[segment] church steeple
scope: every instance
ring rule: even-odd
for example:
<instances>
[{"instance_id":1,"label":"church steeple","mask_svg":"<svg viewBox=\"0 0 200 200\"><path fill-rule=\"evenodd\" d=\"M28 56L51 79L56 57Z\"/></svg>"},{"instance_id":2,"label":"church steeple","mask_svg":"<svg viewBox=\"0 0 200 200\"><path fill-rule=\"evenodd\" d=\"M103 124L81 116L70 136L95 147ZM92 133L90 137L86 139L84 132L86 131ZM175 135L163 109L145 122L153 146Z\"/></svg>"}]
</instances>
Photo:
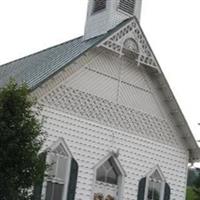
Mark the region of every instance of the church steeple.
<instances>
[{"instance_id":1,"label":"church steeple","mask_svg":"<svg viewBox=\"0 0 200 200\"><path fill-rule=\"evenodd\" d=\"M88 4L88 8L87 17L85 28L85 32L84 36L85 40L92 38L105 33L126 19L131 17L136 16L138 20L140 19L141 7L142 0L89 0Z\"/></svg>"}]
</instances>

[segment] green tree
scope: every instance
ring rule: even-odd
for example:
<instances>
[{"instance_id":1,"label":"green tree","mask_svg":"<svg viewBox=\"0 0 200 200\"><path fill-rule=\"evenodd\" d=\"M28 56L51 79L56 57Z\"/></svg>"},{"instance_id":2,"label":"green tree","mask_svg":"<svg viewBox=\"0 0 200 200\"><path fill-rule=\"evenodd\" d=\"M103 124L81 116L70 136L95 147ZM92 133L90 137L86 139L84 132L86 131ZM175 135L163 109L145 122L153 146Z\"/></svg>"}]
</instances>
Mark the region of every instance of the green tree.
<instances>
[{"instance_id":1,"label":"green tree","mask_svg":"<svg viewBox=\"0 0 200 200\"><path fill-rule=\"evenodd\" d=\"M33 111L33 106L37 103L29 95L28 88L24 85L18 86L14 81L10 81L8 85L1 89L0 90L0 200L26 200L31 199L31 191L33 187L34 183L42 179L46 165L44 160L42 160L38 154L42 146L44 141L45 135L41 128L41 124L37 118L38 112Z\"/></svg>"},{"instance_id":2,"label":"green tree","mask_svg":"<svg viewBox=\"0 0 200 200\"><path fill-rule=\"evenodd\" d=\"M195 193L195 197L194 200L200 200L200 175L199 173L198 177L194 182L193 192Z\"/></svg>"}]
</instances>

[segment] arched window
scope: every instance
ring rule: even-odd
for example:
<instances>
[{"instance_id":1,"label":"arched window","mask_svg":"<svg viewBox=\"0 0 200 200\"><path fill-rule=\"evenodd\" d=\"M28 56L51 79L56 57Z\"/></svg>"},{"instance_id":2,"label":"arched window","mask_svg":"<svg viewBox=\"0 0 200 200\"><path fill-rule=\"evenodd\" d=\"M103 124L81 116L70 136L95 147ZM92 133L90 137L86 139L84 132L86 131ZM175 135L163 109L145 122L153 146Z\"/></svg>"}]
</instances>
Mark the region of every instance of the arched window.
<instances>
[{"instance_id":1,"label":"arched window","mask_svg":"<svg viewBox=\"0 0 200 200\"><path fill-rule=\"evenodd\" d=\"M138 56L140 55L140 52L138 44L133 38L129 38L125 39L125 40L123 44L123 48L122 51L125 56L126 54L126 56L131 58L131 59L135 58L135 60L138 60Z\"/></svg>"},{"instance_id":2,"label":"arched window","mask_svg":"<svg viewBox=\"0 0 200 200\"><path fill-rule=\"evenodd\" d=\"M46 176L44 177L44 181L40 190L37 187L37 192L40 192L41 194L35 194L33 195L38 197L33 199L38 200L39 200L41 196L46 200L59 200L68 199L73 200L75 195L76 184L78 171L78 164L72 156L72 155L67 146L64 140L65 139L60 138L57 142L53 143L53 145L45 152L47 152L46 157L46 161L48 165L46 173Z\"/></svg>"},{"instance_id":3,"label":"arched window","mask_svg":"<svg viewBox=\"0 0 200 200\"><path fill-rule=\"evenodd\" d=\"M134 14L135 4L135 0L120 0L119 3L119 7L118 5L119 10L120 10L128 14L133 15Z\"/></svg>"},{"instance_id":4,"label":"arched window","mask_svg":"<svg viewBox=\"0 0 200 200\"><path fill-rule=\"evenodd\" d=\"M106 0L94 0L93 13L100 11L106 8Z\"/></svg>"},{"instance_id":5,"label":"arched window","mask_svg":"<svg viewBox=\"0 0 200 200\"><path fill-rule=\"evenodd\" d=\"M135 40L131 38L127 38L124 42L124 46L123 46L126 50L131 51L135 53L139 53L139 50L138 45Z\"/></svg>"},{"instance_id":6,"label":"arched window","mask_svg":"<svg viewBox=\"0 0 200 200\"><path fill-rule=\"evenodd\" d=\"M101 182L113 184L117 185L118 181L118 176L120 175L120 171L119 173L112 158L109 158L104 164L97 169L97 176L96 174L97 178L96 177L97 181L101 181Z\"/></svg>"},{"instance_id":7,"label":"arched window","mask_svg":"<svg viewBox=\"0 0 200 200\"><path fill-rule=\"evenodd\" d=\"M146 177L141 179L139 183L138 194L138 200L169 200L170 198L170 188L168 184L167 184L163 175L159 167L160 166L156 166L156 168L154 168L151 172L150 171Z\"/></svg>"},{"instance_id":8,"label":"arched window","mask_svg":"<svg viewBox=\"0 0 200 200\"><path fill-rule=\"evenodd\" d=\"M95 177L94 200L102 199L115 200L117 199L120 200L122 195L122 186L124 181L125 173L122 167L115 154L111 153L107 157L100 161L95 168Z\"/></svg>"}]
</instances>

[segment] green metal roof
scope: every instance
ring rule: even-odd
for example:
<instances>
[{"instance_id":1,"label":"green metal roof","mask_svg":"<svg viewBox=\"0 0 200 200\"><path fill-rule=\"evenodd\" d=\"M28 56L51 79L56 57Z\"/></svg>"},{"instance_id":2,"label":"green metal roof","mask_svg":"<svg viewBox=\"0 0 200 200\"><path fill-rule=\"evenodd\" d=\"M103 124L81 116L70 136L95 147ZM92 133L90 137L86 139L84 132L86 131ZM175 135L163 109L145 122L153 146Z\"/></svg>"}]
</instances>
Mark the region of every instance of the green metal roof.
<instances>
[{"instance_id":1,"label":"green metal roof","mask_svg":"<svg viewBox=\"0 0 200 200\"><path fill-rule=\"evenodd\" d=\"M0 66L0 87L3 87L9 80L11 78L15 79L17 83L26 83L31 90L35 88L47 79L49 78L64 67L88 50L99 43L101 41L130 21L131 19L126 20L107 33L91 39L87 40L83 40L83 36L66 42L44 50L36 53L14 61Z\"/></svg>"},{"instance_id":2,"label":"green metal roof","mask_svg":"<svg viewBox=\"0 0 200 200\"><path fill-rule=\"evenodd\" d=\"M4 86L8 81L12 77L19 83L25 82L28 86L31 89L35 88L39 84L45 80L63 67L86 51L94 45L101 40L102 36L87 41L83 41L82 37L77 38L75 39L61 44L47 49L39 52L17 60L4 65L0 66L0 87Z\"/></svg>"}]
</instances>

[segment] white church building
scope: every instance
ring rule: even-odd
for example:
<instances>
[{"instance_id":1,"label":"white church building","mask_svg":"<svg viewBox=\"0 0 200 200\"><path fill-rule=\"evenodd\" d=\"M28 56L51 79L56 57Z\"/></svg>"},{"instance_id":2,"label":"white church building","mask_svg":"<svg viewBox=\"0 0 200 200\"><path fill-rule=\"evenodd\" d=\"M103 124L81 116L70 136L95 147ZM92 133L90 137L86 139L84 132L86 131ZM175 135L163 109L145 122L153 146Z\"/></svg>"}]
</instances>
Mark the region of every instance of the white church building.
<instances>
[{"instance_id":1,"label":"white church building","mask_svg":"<svg viewBox=\"0 0 200 200\"><path fill-rule=\"evenodd\" d=\"M83 36L0 66L0 87L4 87L12 76L19 84L25 82L28 86L32 95L37 97L39 103L42 107L43 127L48 136L44 149L48 151L46 158L46 163L53 163L52 167L47 172L49 176L45 176L43 182L35 188L35 199L39 200L185 200L188 164L200 160L200 152L198 146L178 105L165 77L140 25L141 4L143 0L89 0L85 32Z\"/></svg>"}]
</instances>

